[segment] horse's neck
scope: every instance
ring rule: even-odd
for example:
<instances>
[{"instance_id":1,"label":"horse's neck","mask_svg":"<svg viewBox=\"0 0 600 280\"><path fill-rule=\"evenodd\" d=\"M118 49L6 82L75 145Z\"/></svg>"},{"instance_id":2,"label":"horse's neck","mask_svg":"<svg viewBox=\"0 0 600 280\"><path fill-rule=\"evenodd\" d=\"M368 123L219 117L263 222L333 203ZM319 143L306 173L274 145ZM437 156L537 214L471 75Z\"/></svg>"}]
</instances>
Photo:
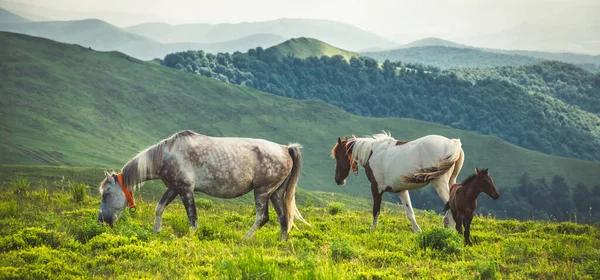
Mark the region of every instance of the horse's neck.
<instances>
[{"instance_id":1,"label":"horse's neck","mask_svg":"<svg viewBox=\"0 0 600 280\"><path fill-rule=\"evenodd\" d=\"M466 200L469 201L475 201L475 203L478 196L482 191L478 188L476 186L476 179L468 183L467 185L463 185L462 187L464 190L464 195Z\"/></svg>"},{"instance_id":2,"label":"horse's neck","mask_svg":"<svg viewBox=\"0 0 600 280\"><path fill-rule=\"evenodd\" d=\"M123 175L125 183L128 187L132 187L143 182L160 178L159 174L159 170L161 167L161 160L152 159L148 154L140 154L133 159L124 166L122 170Z\"/></svg>"}]
</instances>

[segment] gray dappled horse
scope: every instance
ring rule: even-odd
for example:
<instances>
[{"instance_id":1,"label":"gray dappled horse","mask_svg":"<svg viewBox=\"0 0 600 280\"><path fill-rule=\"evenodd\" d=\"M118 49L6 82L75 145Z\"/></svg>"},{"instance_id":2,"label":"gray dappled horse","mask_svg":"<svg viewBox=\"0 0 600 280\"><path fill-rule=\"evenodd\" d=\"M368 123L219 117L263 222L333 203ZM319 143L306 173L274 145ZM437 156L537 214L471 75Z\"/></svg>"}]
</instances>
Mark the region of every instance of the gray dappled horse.
<instances>
[{"instance_id":1,"label":"gray dappled horse","mask_svg":"<svg viewBox=\"0 0 600 280\"><path fill-rule=\"evenodd\" d=\"M286 240L295 218L307 224L295 206L295 188L300 174L302 157L299 144L281 145L261 139L241 138L224 138L204 136L191 131L181 131L141 152L124 165L120 174L105 172L106 178L101 182L100 189L102 199L98 215L98 221L107 223L112 227L118 216L127 206L134 209L135 205L131 191L133 187L145 181L159 179L163 181L167 189L157 205L155 215L154 232L160 232L164 208L179 194L185 207L190 225L195 230L198 225L193 192L198 191L218 198L231 198L238 197L254 190L256 213L255 222L244 237L249 238L268 221L268 200L270 199L278 215L280 226L280 239Z\"/></svg>"}]
</instances>

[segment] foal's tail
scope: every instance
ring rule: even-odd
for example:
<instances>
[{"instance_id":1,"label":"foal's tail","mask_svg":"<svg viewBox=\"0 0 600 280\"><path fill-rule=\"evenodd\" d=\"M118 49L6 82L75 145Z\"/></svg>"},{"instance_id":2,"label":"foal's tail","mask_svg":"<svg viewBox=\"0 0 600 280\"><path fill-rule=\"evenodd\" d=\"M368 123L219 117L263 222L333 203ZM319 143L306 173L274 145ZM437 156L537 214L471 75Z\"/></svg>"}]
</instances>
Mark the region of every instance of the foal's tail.
<instances>
[{"instance_id":1,"label":"foal's tail","mask_svg":"<svg viewBox=\"0 0 600 280\"><path fill-rule=\"evenodd\" d=\"M293 161L293 165L292 169L290 173L282 185L286 190L284 198L285 204L286 215L288 223L287 226L288 233L293 225L294 218L295 218L308 225L310 225L302 216L296 206L295 199L295 190L297 182L299 178L302 165L302 155L300 151L301 145L297 144L289 144L288 149L289 153Z\"/></svg>"},{"instance_id":2,"label":"foal's tail","mask_svg":"<svg viewBox=\"0 0 600 280\"><path fill-rule=\"evenodd\" d=\"M455 181L462 166L464 159L464 154L462 150L462 145L460 139L451 139L445 156L437 162L434 166L422 168L422 169L415 173L410 175L402 176L402 179L405 184L416 183L427 183L434 179L438 178L444 174L455 165L461 168L455 168L450 180L454 179Z\"/></svg>"}]
</instances>

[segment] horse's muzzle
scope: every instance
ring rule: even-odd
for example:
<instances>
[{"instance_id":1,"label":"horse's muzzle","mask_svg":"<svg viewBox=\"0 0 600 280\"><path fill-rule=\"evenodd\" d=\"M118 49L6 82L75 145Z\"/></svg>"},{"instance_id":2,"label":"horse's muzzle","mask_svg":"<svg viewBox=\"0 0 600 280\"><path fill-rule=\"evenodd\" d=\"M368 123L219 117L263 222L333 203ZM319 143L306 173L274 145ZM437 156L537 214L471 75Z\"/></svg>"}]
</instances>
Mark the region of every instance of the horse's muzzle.
<instances>
[{"instance_id":1,"label":"horse's muzzle","mask_svg":"<svg viewBox=\"0 0 600 280\"><path fill-rule=\"evenodd\" d=\"M337 179L335 180L338 186L341 186L346 184L346 180L345 179L340 181L341 180L337 180Z\"/></svg>"},{"instance_id":2,"label":"horse's muzzle","mask_svg":"<svg viewBox=\"0 0 600 280\"><path fill-rule=\"evenodd\" d=\"M493 200L497 200L500 196L500 194L499 193L495 193L492 197Z\"/></svg>"},{"instance_id":3,"label":"horse's muzzle","mask_svg":"<svg viewBox=\"0 0 600 280\"><path fill-rule=\"evenodd\" d=\"M99 212L98 214L97 221L100 223L104 223L108 224L111 228L114 227L114 220L112 216L105 216L101 213L103 212Z\"/></svg>"}]
</instances>

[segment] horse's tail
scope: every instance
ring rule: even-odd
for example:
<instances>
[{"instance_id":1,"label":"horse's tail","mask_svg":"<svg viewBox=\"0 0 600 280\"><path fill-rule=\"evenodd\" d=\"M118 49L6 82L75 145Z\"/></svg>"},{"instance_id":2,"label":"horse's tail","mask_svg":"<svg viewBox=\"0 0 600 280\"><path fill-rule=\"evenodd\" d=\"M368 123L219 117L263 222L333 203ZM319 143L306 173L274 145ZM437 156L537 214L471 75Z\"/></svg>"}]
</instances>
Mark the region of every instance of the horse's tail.
<instances>
[{"instance_id":1,"label":"horse's tail","mask_svg":"<svg viewBox=\"0 0 600 280\"><path fill-rule=\"evenodd\" d=\"M287 231L288 233L293 225L294 218L295 218L308 225L310 225L302 216L296 206L295 199L295 190L297 182L299 178L302 165L302 155L300 151L301 145L297 144L289 144L288 147L288 151L293 161L292 169L290 173L284 182L282 187L286 188L284 199L285 203L286 217L288 222L287 225Z\"/></svg>"},{"instance_id":2,"label":"horse's tail","mask_svg":"<svg viewBox=\"0 0 600 280\"><path fill-rule=\"evenodd\" d=\"M464 152L461 146L460 151L460 155L458 159L455 163L453 172L449 180L449 182L448 186L454 186L452 185L456 184L456 180L463 166L464 160Z\"/></svg>"},{"instance_id":3,"label":"horse's tail","mask_svg":"<svg viewBox=\"0 0 600 280\"><path fill-rule=\"evenodd\" d=\"M428 167L423 168L415 173L410 175L403 176L402 179L405 184L418 183L427 183L434 179L438 178L444 174L450 169L458 162L462 159L464 162L464 158L462 150L462 145L460 139L451 139L445 156L437 162L434 166ZM460 162L461 167L462 169L462 162Z\"/></svg>"}]
</instances>

